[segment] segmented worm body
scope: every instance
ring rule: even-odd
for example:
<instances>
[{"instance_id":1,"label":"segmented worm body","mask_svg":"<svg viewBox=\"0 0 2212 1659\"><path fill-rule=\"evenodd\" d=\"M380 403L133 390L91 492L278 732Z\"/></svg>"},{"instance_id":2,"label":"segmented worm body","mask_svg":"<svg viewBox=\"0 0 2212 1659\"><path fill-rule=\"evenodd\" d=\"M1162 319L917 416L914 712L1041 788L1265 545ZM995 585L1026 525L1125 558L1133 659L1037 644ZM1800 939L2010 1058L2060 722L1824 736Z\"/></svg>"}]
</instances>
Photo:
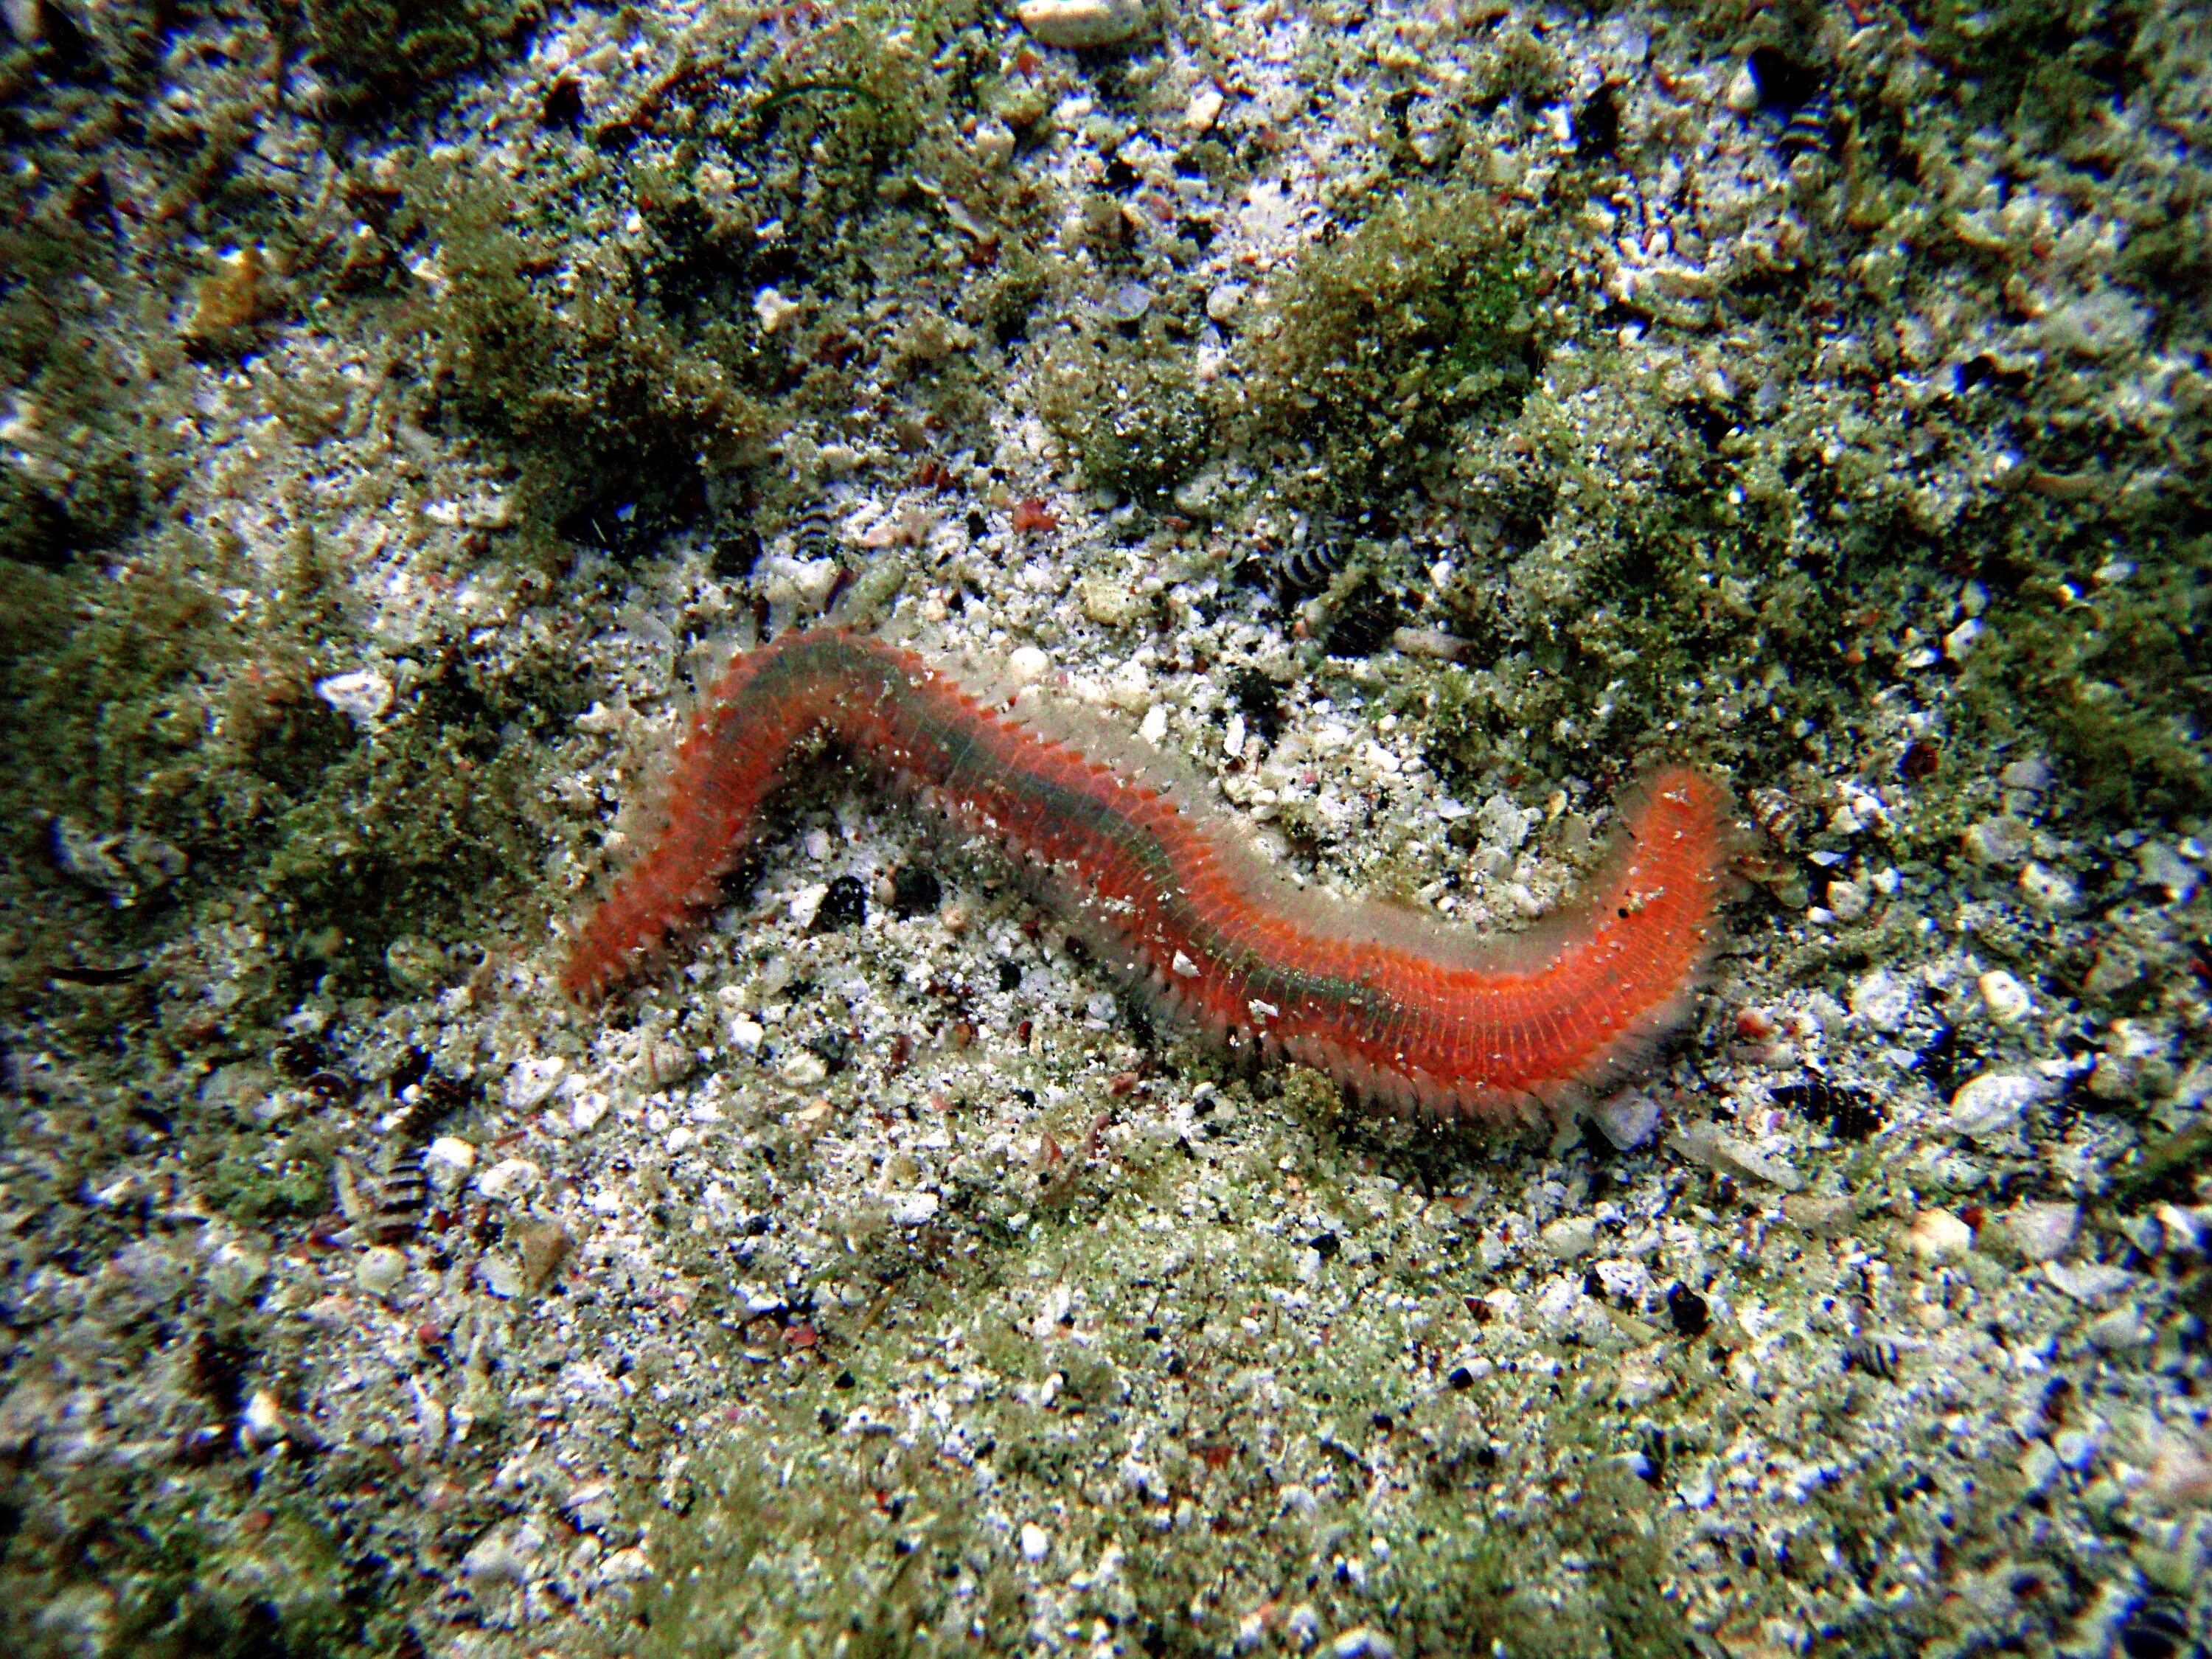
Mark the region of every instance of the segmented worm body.
<instances>
[{"instance_id":1,"label":"segmented worm body","mask_svg":"<svg viewBox=\"0 0 2212 1659\"><path fill-rule=\"evenodd\" d=\"M1715 941L1730 834L1727 794L1712 779L1683 768L1660 771L1623 806L1621 834L1577 904L1524 933L1488 937L1421 910L1311 893L1263 861L1173 765L1046 701L1008 697L896 646L836 629L793 633L736 659L705 697L675 756L661 811L638 854L575 935L562 981L573 996L593 1000L631 976L721 898L720 881L758 830L764 804L825 735L1036 866L1071 919L1171 1011L1231 1044L1310 1064L1394 1108L1504 1120L1618 1073L1679 1014Z\"/></svg>"}]
</instances>

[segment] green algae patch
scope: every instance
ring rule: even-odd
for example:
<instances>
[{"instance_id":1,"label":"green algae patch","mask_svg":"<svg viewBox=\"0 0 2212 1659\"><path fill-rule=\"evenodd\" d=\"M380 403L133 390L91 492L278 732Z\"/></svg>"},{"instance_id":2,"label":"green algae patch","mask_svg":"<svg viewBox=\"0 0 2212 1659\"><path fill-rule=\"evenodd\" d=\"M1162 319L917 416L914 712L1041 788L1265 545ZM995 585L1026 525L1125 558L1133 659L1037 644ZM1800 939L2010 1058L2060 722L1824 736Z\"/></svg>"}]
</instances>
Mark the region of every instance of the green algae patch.
<instances>
[{"instance_id":1,"label":"green algae patch","mask_svg":"<svg viewBox=\"0 0 2212 1659\"><path fill-rule=\"evenodd\" d=\"M2212 728L2212 672L2207 670L2202 635L2212 622L2212 541L2201 538L2145 552L2138 563L2120 559L2118 548L2100 551L2096 571L2069 570L2039 556L2008 602L1994 605L1966 670L1967 706L2001 738L2032 730L2067 761L2090 810L2125 818L2201 811L2212 799L2212 763L2208 763L2204 734Z\"/></svg>"},{"instance_id":2,"label":"green algae patch","mask_svg":"<svg viewBox=\"0 0 2212 1659\"><path fill-rule=\"evenodd\" d=\"M1438 1377L1432 1368L1470 1274L1425 1261L1416 1203L1289 1126L1272 1135L1170 1158L1133 1184L1101 1176L1101 1201L1085 1213L960 1243L964 1222L860 1316L857 1297L814 1292L811 1360L744 1375L720 1443L703 1446L649 1528L658 1582L637 1607L647 1655L1003 1650L1049 1622L1113 1630L1148 1653L1217 1653L1269 1634L1296 1644L1367 1628L1410 1652L1565 1650L1667 1655L1692 1651L1668 1577L1668 1523L1650 1490L1608 1466L1623 1428L1583 1400L1577 1373ZM1267 1226L1287 1157L1342 1211L1323 1250ZM1281 1312L1327 1276L1345 1275L1358 1310L1320 1341ZM1550 1399L1563 1460L1523 1446L1532 1391ZM1588 1564L1572 1595L1534 1592L1534 1564L1565 1555Z\"/></svg>"},{"instance_id":3,"label":"green algae patch","mask_svg":"<svg viewBox=\"0 0 2212 1659\"><path fill-rule=\"evenodd\" d=\"M0 557L52 568L82 550L106 545L138 525L182 477L181 446L169 426L184 402L167 378L182 360L182 350L166 333L157 301L109 298L112 260L88 231L66 220L28 217L28 206L12 185L0 186L0 211L15 222L0 226L0 384L10 391L9 461L0 466ZM114 308L137 308L125 325L143 332L118 334Z\"/></svg>"},{"instance_id":4,"label":"green algae patch","mask_svg":"<svg viewBox=\"0 0 2212 1659\"><path fill-rule=\"evenodd\" d=\"M301 0L296 21L310 55L328 76L340 102L355 105L401 100L419 94L425 87L479 65L495 51L514 40L543 18L544 8L535 0Z\"/></svg>"},{"instance_id":5,"label":"green algae patch","mask_svg":"<svg viewBox=\"0 0 2212 1659\"><path fill-rule=\"evenodd\" d=\"M1038 412L1066 447L1088 482L1157 502L1198 470L1212 450L1212 414L1200 396L1189 347L1170 338L1158 320L1148 319L1141 330L1097 329L1065 337L1048 347L1038 370Z\"/></svg>"},{"instance_id":6,"label":"green algae patch","mask_svg":"<svg viewBox=\"0 0 2212 1659\"><path fill-rule=\"evenodd\" d=\"M1253 441L1263 443L1314 437L1326 471L1325 496L1345 504L1413 483L1419 463L1457 421L1486 408L1510 414L1529 386L1536 327L1530 305L1538 270L1525 217L1501 207L1484 192L1425 185L1392 198L1348 234L1309 246L1272 292L1272 308L1249 345L1248 419Z\"/></svg>"}]
</instances>

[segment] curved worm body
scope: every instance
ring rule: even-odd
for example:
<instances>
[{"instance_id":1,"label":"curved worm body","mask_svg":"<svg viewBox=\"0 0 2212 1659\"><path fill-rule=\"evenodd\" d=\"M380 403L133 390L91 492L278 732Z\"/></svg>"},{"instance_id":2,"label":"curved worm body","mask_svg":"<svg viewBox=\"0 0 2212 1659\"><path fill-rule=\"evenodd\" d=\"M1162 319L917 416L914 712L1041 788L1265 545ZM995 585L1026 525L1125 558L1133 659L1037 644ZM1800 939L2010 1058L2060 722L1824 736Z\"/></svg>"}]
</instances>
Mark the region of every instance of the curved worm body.
<instances>
[{"instance_id":1,"label":"curved worm body","mask_svg":"<svg viewBox=\"0 0 2212 1659\"><path fill-rule=\"evenodd\" d=\"M1486 938L1419 911L1307 893L1264 863L1164 762L1148 764L1103 732L1069 738L1069 714L1007 706L907 650L834 629L791 634L734 660L695 714L675 757L658 827L575 935L562 980L571 995L592 1000L635 974L720 898L720 881L757 830L763 804L825 733L1047 871L1070 918L1111 951L1171 1010L1234 1045L1304 1062L1399 1109L1504 1119L1612 1075L1678 1016L1714 943L1731 835L1727 794L1715 781L1686 769L1662 770L1625 807L1619 841L1576 906L1523 934Z\"/></svg>"}]
</instances>

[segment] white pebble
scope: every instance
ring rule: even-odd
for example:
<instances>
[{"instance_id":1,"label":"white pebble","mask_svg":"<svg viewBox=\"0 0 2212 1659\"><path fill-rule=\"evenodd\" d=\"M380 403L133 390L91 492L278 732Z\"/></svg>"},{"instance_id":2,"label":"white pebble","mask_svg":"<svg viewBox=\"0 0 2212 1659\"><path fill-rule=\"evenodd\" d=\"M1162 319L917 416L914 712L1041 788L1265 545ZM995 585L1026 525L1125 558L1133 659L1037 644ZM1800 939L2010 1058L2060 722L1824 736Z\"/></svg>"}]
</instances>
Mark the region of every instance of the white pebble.
<instances>
[{"instance_id":1,"label":"white pebble","mask_svg":"<svg viewBox=\"0 0 2212 1659\"><path fill-rule=\"evenodd\" d=\"M1036 645L1019 647L1010 653L1007 660L1010 675L1019 684L1032 684L1043 678L1051 665L1047 653Z\"/></svg>"},{"instance_id":2,"label":"white pebble","mask_svg":"<svg viewBox=\"0 0 2212 1659\"><path fill-rule=\"evenodd\" d=\"M602 1092L592 1091L578 1095L572 1104L569 1115L571 1127L580 1133L590 1131L604 1118L610 1107L608 1097Z\"/></svg>"},{"instance_id":3,"label":"white pebble","mask_svg":"<svg viewBox=\"0 0 2212 1659\"><path fill-rule=\"evenodd\" d=\"M2017 1024L2029 1013L2032 1005L2030 994L2016 978L2002 969L1993 969L1981 975L1977 985L1984 1006L1992 1020L2002 1027Z\"/></svg>"},{"instance_id":4,"label":"white pebble","mask_svg":"<svg viewBox=\"0 0 2212 1659\"><path fill-rule=\"evenodd\" d=\"M1050 1534L1035 1522L1024 1522L1020 1530L1019 1547L1024 1559L1032 1563L1041 1562L1049 1552L1051 1546Z\"/></svg>"},{"instance_id":5,"label":"white pebble","mask_svg":"<svg viewBox=\"0 0 2212 1659\"><path fill-rule=\"evenodd\" d=\"M902 1226L917 1226L927 1223L938 1214L940 1207L940 1198L935 1192L899 1192L890 1195L888 1202L890 1218L895 1224Z\"/></svg>"},{"instance_id":6,"label":"white pebble","mask_svg":"<svg viewBox=\"0 0 2212 1659\"><path fill-rule=\"evenodd\" d=\"M2146 844L2137 853L2137 862L2143 883L2165 890L2171 903L2186 903L2196 890L2199 879L2197 871L2167 844L2155 842Z\"/></svg>"},{"instance_id":7,"label":"white pebble","mask_svg":"<svg viewBox=\"0 0 2212 1659\"><path fill-rule=\"evenodd\" d=\"M378 1246L365 1251L356 1264L355 1275L357 1284L364 1290L378 1296L387 1295L399 1285L406 1273L406 1260L401 1250L387 1246Z\"/></svg>"},{"instance_id":8,"label":"white pebble","mask_svg":"<svg viewBox=\"0 0 2212 1659\"><path fill-rule=\"evenodd\" d=\"M2008 816L1975 822L1962 835L1963 848L1976 862L1987 866L2008 866L2019 863L2027 855L2030 843L2027 826L2019 819Z\"/></svg>"},{"instance_id":9,"label":"white pebble","mask_svg":"<svg viewBox=\"0 0 2212 1659\"><path fill-rule=\"evenodd\" d=\"M1576 1259L1589 1253L1595 1244L1596 1226L1595 1218L1586 1214L1561 1218L1546 1225L1539 1235L1540 1241L1555 1258L1564 1261Z\"/></svg>"},{"instance_id":10,"label":"white pebble","mask_svg":"<svg viewBox=\"0 0 2212 1659\"><path fill-rule=\"evenodd\" d=\"M493 1295L504 1299L512 1299L520 1295L524 1288L524 1279L520 1263L506 1255L488 1255L479 1263L479 1276L485 1288Z\"/></svg>"},{"instance_id":11,"label":"white pebble","mask_svg":"<svg viewBox=\"0 0 2212 1659\"><path fill-rule=\"evenodd\" d=\"M1021 25L1044 45L1069 49L1088 49L1118 44L1136 37L1150 22L1147 9L1139 0L1024 0L1015 10Z\"/></svg>"},{"instance_id":12,"label":"white pebble","mask_svg":"<svg viewBox=\"0 0 2212 1659\"><path fill-rule=\"evenodd\" d=\"M784 296L773 286L761 288L754 296L753 306L763 333L773 335L801 310L800 304Z\"/></svg>"},{"instance_id":13,"label":"white pebble","mask_svg":"<svg viewBox=\"0 0 2212 1659\"><path fill-rule=\"evenodd\" d=\"M1894 1033L1902 1028L1910 1014L1916 993L1911 982L1879 968L1864 976L1853 986L1850 994L1850 1011L1880 1032Z\"/></svg>"},{"instance_id":14,"label":"white pebble","mask_svg":"<svg viewBox=\"0 0 2212 1659\"><path fill-rule=\"evenodd\" d=\"M434 1189L448 1195L458 1189L475 1166L477 1156L476 1149L469 1141L448 1135L434 1138L424 1151L423 1159L426 1174Z\"/></svg>"},{"instance_id":15,"label":"white pebble","mask_svg":"<svg viewBox=\"0 0 2212 1659\"><path fill-rule=\"evenodd\" d=\"M1164 738L1167 732L1168 713L1164 705L1156 703L1147 710L1139 726L1139 736L1149 743L1158 746Z\"/></svg>"},{"instance_id":16,"label":"white pebble","mask_svg":"<svg viewBox=\"0 0 2212 1659\"><path fill-rule=\"evenodd\" d=\"M495 1164L477 1179L477 1190L486 1196L495 1199L526 1197L543 1182L543 1172L537 1164L526 1159L514 1157Z\"/></svg>"},{"instance_id":17,"label":"white pebble","mask_svg":"<svg viewBox=\"0 0 2212 1659\"><path fill-rule=\"evenodd\" d=\"M2057 1260L2071 1247L2078 1229L2080 1211L2077 1205L2068 1203L2021 1203L2002 1216L2003 1235L2014 1251L2025 1261L2034 1265Z\"/></svg>"},{"instance_id":18,"label":"white pebble","mask_svg":"<svg viewBox=\"0 0 2212 1659\"><path fill-rule=\"evenodd\" d=\"M1608 1142L1618 1151L1627 1152L1647 1142L1656 1129L1661 1115L1658 1103L1647 1094L1626 1093L1612 1097L1596 1107L1592 1115Z\"/></svg>"},{"instance_id":19,"label":"white pebble","mask_svg":"<svg viewBox=\"0 0 2212 1659\"><path fill-rule=\"evenodd\" d=\"M394 697L394 687L389 677L372 669L325 678L315 684L316 694L331 708L360 724L368 724L381 717L390 708Z\"/></svg>"},{"instance_id":20,"label":"white pebble","mask_svg":"<svg viewBox=\"0 0 2212 1659\"><path fill-rule=\"evenodd\" d=\"M1502 793L1488 798L1476 813L1483 842L1507 852L1516 851L1524 843L1529 830L1529 816Z\"/></svg>"},{"instance_id":21,"label":"white pebble","mask_svg":"<svg viewBox=\"0 0 2212 1659\"><path fill-rule=\"evenodd\" d=\"M1016 148L1015 136L1004 123L995 120L986 120L979 125L972 141L973 149L978 161L986 167L994 170L1005 167L1011 161Z\"/></svg>"},{"instance_id":22,"label":"white pebble","mask_svg":"<svg viewBox=\"0 0 2212 1659\"><path fill-rule=\"evenodd\" d=\"M1954 1091L1947 1127L1954 1132L1981 1140L2002 1138L2015 1127L2027 1107L2048 1097L2052 1086L2044 1079L2020 1073L1986 1073L1972 1079Z\"/></svg>"},{"instance_id":23,"label":"white pebble","mask_svg":"<svg viewBox=\"0 0 2212 1659\"><path fill-rule=\"evenodd\" d=\"M727 1029L728 1040L732 1046L748 1054L757 1053L766 1036L764 1026L749 1018L739 1016L732 1019Z\"/></svg>"},{"instance_id":24,"label":"white pebble","mask_svg":"<svg viewBox=\"0 0 2212 1659\"><path fill-rule=\"evenodd\" d=\"M811 928L828 892L828 884L814 883L800 887L792 894L787 902L788 914L793 925L802 930Z\"/></svg>"},{"instance_id":25,"label":"white pebble","mask_svg":"<svg viewBox=\"0 0 2212 1659\"><path fill-rule=\"evenodd\" d=\"M2030 905L2046 915L2066 915L2078 907L2080 896L2077 884L2067 875L2032 860L2022 870L2018 884Z\"/></svg>"},{"instance_id":26,"label":"white pebble","mask_svg":"<svg viewBox=\"0 0 2212 1659\"><path fill-rule=\"evenodd\" d=\"M527 1110L542 1103L555 1090L566 1070L566 1060L556 1055L517 1061L510 1074L505 1088L505 1103L513 1109Z\"/></svg>"},{"instance_id":27,"label":"white pebble","mask_svg":"<svg viewBox=\"0 0 2212 1659\"><path fill-rule=\"evenodd\" d=\"M240 1420L246 1437L257 1445L268 1445L285 1437L286 1431L281 1407L273 1395L264 1389L254 1391L246 1402Z\"/></svg>"},{"instance_id":28,"label":"white pebble","mask_svg":"<svg viewBox=\"0 0 2212 1659\"><path fill-rule=\"evenodd\" d=\"M1909 1229L1908 1238L1912 1252L1924 1261L1941 1262L1961 1257L1973 1246L1974 1231L1956 1215L1939 1207L1920 1212Z\"/></svg>"}]
</instances>

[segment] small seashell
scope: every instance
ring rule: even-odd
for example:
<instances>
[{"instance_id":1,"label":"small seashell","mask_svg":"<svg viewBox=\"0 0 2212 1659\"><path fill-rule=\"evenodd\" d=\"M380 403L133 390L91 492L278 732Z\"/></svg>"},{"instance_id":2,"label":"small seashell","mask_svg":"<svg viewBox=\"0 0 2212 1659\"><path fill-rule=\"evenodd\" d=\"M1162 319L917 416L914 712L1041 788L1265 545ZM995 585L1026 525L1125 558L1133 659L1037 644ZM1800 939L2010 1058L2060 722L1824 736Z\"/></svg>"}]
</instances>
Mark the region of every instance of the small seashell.
<instances>
[{"instance_id":1,"label":"small seashell","mask_svg":"<svg viewBox=\"0 0 2212 1659\"><path fill-rule=\"evenodd\" d=\"M1753 820L1771 842L1784 849L1794 848L1800 842L1809 814L1787 791L1770 787L1752 790L1747 799Z\"/></svg>"}]
</instances>

